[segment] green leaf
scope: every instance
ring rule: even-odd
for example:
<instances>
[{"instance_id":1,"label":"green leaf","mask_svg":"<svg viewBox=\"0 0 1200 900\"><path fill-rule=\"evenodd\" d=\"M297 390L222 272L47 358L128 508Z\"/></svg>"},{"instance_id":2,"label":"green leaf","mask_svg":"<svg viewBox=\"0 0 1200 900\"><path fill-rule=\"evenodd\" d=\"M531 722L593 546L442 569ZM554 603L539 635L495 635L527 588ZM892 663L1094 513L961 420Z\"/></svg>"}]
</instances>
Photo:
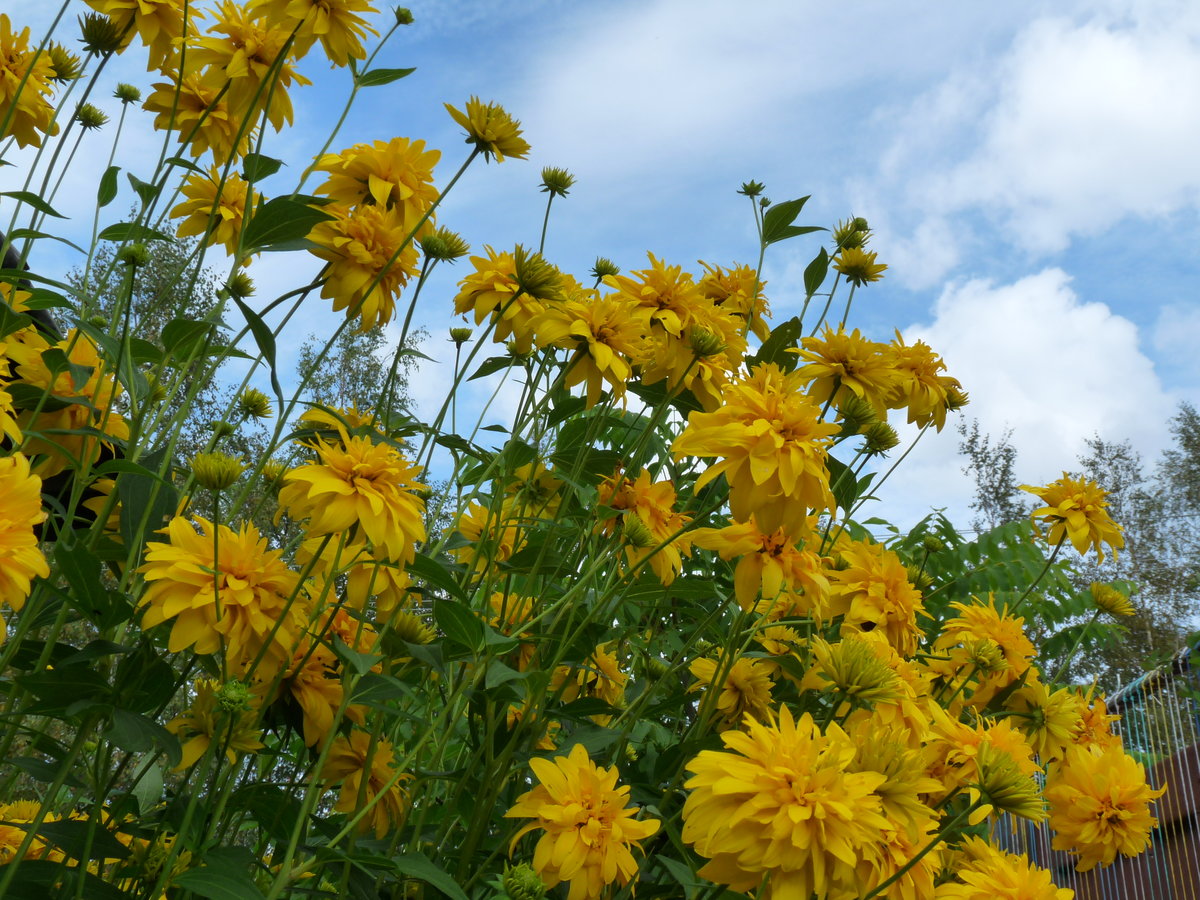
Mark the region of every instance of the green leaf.
<instances>
[{"instance_id":1,"label":"green leaf","mask_svg":"<svg viewBox=\"0 0 1200 900\"><path fill-rule=\"evenodd\" d=\"M282 165L282 160L270 157L257 153L248 153L244 158L242 176L245 181L252 184L277 172Z\"/></svg>"},{"instance_id":2,"label":"green leaf","mask_svg":"<svg viewBox=\"0 0 1200 900\"><path fill-rule=\"evenodd\" d=\"M132 753L147 753L157 747L165 753L170 765L176 765L182 757L182 751L177 737L163 727L143 715L132 713L120 708L113 708L109 726L102 735L119 749Z\"/></svg>"},{"instance_id":3,"label":"green leaf","mask_svg":"<svg viewBox=\"0 0 1200 900\"><path fill-rule=\"evenodd\" d=\"M164 350L180 359L187 359L193 356L201 345L214 331L214 323L180 318L173 318L162 330L160 340Z\"/></svg>"},{"instance_id":4,"label":"green leaf","mask_svg":"<svg viewBox=\"0 0 1200 900\"><path fill-rule=\"evenodd\" d=\"M59 717L69 717L79 710L78 703L88 704L101 702L110 696L110 686L99 672L89 666L78 665L37 672L17 677L15 681L38 700L22 711L28 714L41 714Z\"/></svg>"},{"instance_id":5,"label":"green leaf","mask_svg":"<svg viewBox=\"0 0 1200 900\"><path fill-rule=\"evenodd\" d=\"M816 256L805 269L803 277L806 295L810 297L815 294L825 280L829 267L830 257L823 246Z\"/></svg>"},{"instance_id":6,"label":"green leaf","mask_svg":"<svg viewBox=\"0 0 1200 900\"><path fill-rule=\"evenodd\" d=\"M774 327L756 354L746 362L749 368L766 363L774 363L786 372L793 371L799 360L798 354L788 351L796 347L801 338L802 324L798 317L794 317Z\"/></svg>"},{"instance_id":7,"label":"green leaf","mask_svg":"<svg viewBox=\"0 0 1200 900\"><path fill-rule=\"evenodd\" d=\"M299 800L294 793L273 784L257 783L247 785L237 790L231 798L231 803L235 809L244 809L252 815L267 836L278 841L286 841L290 839L293 826L302 817L302 808Z\"/></svg>"},{"instance_id":8,"label":"green leaf","mask_svg":"<svg viewBox=\"0 0 1200 900\"><path fill-rule=\"evenodd\" d=\"M134 648L110 641L97 639L90 641L80 650L55 660L52 664L56 666L68 666L132 652Z\"/></svg>"},{"instance_id":9,"label":"green leaf","mask_svg":"<svg viewBox=\"0 0 1200 900\"><path fill-rule=\"evenodd\" d=\"M119 606L115 605L110 591L105 585L101 575L101 562L85 545L77 543L72 539L63 539L55 545L54 556L60 572L67 582L69 602L75 608L100 627L109 627L119 623L111 621L115 609L133 611L127 601Z\"/></svg>"},{"instance_id":10,"label":"green leaf","mask_svg":"<svg viewBox=\"0 0 1200 900\"><path fill-rule=\"evenodd\" d=\"M117 668L115 683L116 704L129 711L140 712L152 712L165 705L175 693L175 673L171 666L160 658L149 641L143 638L133 652L122 658Z\"/></svg>"},{"instance_id":11,"label":"green leaf","mask_svg":"<svg viewBox=\"0 0 1200 900\"><path fill-rule=\"evenodd\" d=\"M152 762L144 768L139 780L131 792L138 805L138 810L141 815L145 815L162 801L164 785L163 768L156 762Z\"/></svg>"},{"instance_id":12,"label":"green leaf","mask_svg":"<svg viewBox=\"0 0 1200 900\"><path fill-rule=\"evenodd\" d=\"M489 689L516 680L522 680L527 677L526 673L515 670L497 659L489 660L485 678L485 687Z\"/></svg>"},{"instance_id":13,"label":"green leaf","mask_svg":"<svg viewBox=\"0 0 1200 900\"><path fill-rule=\"evenodd\" d=\"M451 877L421 853L406 853L393 858L398 870L399 874L426 882L452 900L469 900L468 896Z\"/></svg>"},{"instance_id":14,"label":"green leaf","mask_svg":"<svg viewBox=\"0 0 1200 900\"><path fill-rule=\"evenodd\" d=\"M465 594L452 573L445 564L430 557L422 554L417 554L407 568L409 572L460 600L465 600Z\"/></svg>"},{"instance_id":15,"label":"green leaf","mask_svg":"<svg viewBox=\"0 0 1200 900\"><path fill-rule=\"evenodd\" d=\"M806 197L774 204L767 209L763 217L763 233L762 237L764 244L770 244L783 239L788 236L785 232L803 208L809 197Z\"/></svg>"},{"instance_id":16,"label":"green leaf","mask_svg":"<svg viewBox=\"0 0 1200 900\"><path fill-rule=\"evenodd\" d=\"M267 363L271 384L280 408L284 406L283 393L278 379L276 367L276 343L274 334L261 317L255 312L239 297L233 297L235 302L245 318L264 361Z\"/></svg>"},{"instance_id":17,"label":"green leaf","mask_svg":"<svg viewBox=\"0 0 1200 900\"><path fill-rule=\"evenodd\" d=\"M105 171L101 178L97 194L97 202L99 207L107 206L116 197L118 190L117 176L120 171L120 167L116 165L110 165Z\"/></svg>"},{"instance_id":18,"label":"green leaf","mask_svg":"<svg viewBox=\"0 0 1200 900\"><path fill-rule=\"evenodd\" d=\"M82 254L86 254L86 250L70 240L60 236L27 228L17 228L8 233L9 240L14 243L19 240L31 239L36 240L55 240L68 246ZM66 298L61 305L74 307ZM30 301L31 308L34 305Z\"/></svg>"},{"instance_id":19,"label":"green leaf","mask_svg":"<svg viewBox=\"0 0 1200 900\"><path fill-rule=\"evenodd\" d=\"M396 677L367 672L358 682L351 697L351 703L379 706L388 701L399 699L411 695L411 689Z\"/></svg>"},{"instance_id":20,"label":"green leaf","mask_svg":"<svg viewBox=\"0 0 1200 900\"><path fill-rule=\"evenodd\" d=\"M203 169L193 161L178 156L174 156L166 159L164 164L172 166L180 167L194 173L203 173Z\"/></svg>"},{"instance_id":21,"label":"green leaf","mask_svg":"<svg viewBox=\"0 0 1200 900\"><path fill-rule=\"evenodd\" d=\"M42 352L41 358L51 375L55 376L69 372L72 383L72 389L78 391L84 386L95 371L94 367L72 363L64 351L56 345Z\"/></svg>"},{"instance_id":22,"label":"green leaf","mask_svg":"<svg viewBox=\"0 0 1200 900\"><path fill-rule=\"evenodd\" d=\"M0 192L0 196L9 197L16 199L20 202L30 206L42 213L57 218L67 218L55 210L44 200L38 195L28 191L20 190L10 191Z\"/></svg>"},{"instance_id":23,"label":"green leaf","mask_svg":"<svg viewBox=\"0 0 1200 900\"><path fill-rule=\"evenodd\" d=\"M361 73L356 77L356 82L359 87L364 87L385 85L406 77L416 71L415 67L408 68L379 68Z\"/></svg>"},{"instance_id":24,"label":"green leaf","mask_svg":"<svg viewBox=\"0 0 1200 900\"><path fill-rule=\"evenodd\" d=\"M383 657L377 654L369 654L360 652L353 649L346 644L339 638L335 636L332 645L334 651L338 658L357 675L363 675L371 670Z\"/></svg>"},{"instance_id":25,"label":"green leaf","mask_svg":"<svg viewBox=\"0 0 1200 900\"><path fill-rule=\"evenodd\" d=\"M478 616L463 604L445 598L436 598L433 604L434 619L449 641L473 652L480 650L485 644L484 624Z\"/></svg>"},{"instance_id":26,"label":"green leaf","mask_svg":"<svg viewBox=\"0 0 1200 900\"><path fill-rule=\"evenodd\" d=\"M111 225L102 230L98 236L99 240L118 242L132 241L141 242L158 240L171 242L175 239L168 234L139 223L125 222Z\"/></svg>"},{"instance_id":27,"label":"green leaf","mask_svg":"<svg viewBox=\"0 0 1200 900\"><path fill-rule=\"evenodd\" d=\"M6 889L4 900L44 900L55 898L82 896L90 900L129 900L130 895L96 876L77 867L66 868L62 861L25 858ZM81 878L83 885L82 890L77 895L76 886Z\"/></svg>"},{"instance_id":28,"label":"green leaf","mask_svg":"<svg viewBox=\"0 0 1200 900\"><path fill-rule=\"evenodd\" d=\"M190 869L173 878L173 885L210 900L252 900L263 897L249 870L254 861L249 852L241 848L218 848L208 852L205 857L205 865Z\"/></svg>"},{"instance_id":29,"label":"green leaf","mask_svg":"<svg viewBox=\"0 0 1200 900\"><path fill-rule=\"evenodd\" d=\"M509 368L515 364L515 359L510 356L500 356L488 358L480 366L467 380L473 380L481 378Z\"/></svg>"},{"instance_id":30,"label":"green leaf","mask_svg":"<svg viewBox=\"0 0 1200 900\"><path fill-rule=\"evenodd\" d=\"M163 527L179 506L175 487L147 469L147 474L124 472L116 479L116 491L124 509L119 522L126 547L144 545L151 535ZM155 465L163 453L161 449L142 457L148 465Z\"/></svg>"},{"instance_id":31,"label":"green leaf","mask_svg":"<svg viewBox=\"0 0 1200 900\"><path fill-rule=\"evenodd\" d=\"M32 318L25 314L16 312L6 303L0 303L0 339L19 330L28 327L33 324Z\"/></svg>"},{"instance_id":32,"label":"green leaf","mask_svg":"<svg viewBox=\"0 0 1200 900\"><path fill-rule=\"evenodd\" d=\"M161 189L159 185L145 182L135 176L131 173L127 173L127 178L131 185L142 201L144 206L150 206L157 197Z\"/></svg>"},{"instance_id":33,"label":"green leaf","mask_svg":"<svg viewBox=\"0 0 1200 900\"><path fill-rule=\"evenodd\" d=\"M268 251L286 249L285 243L306 238L314 226L333 217L310 204L323 202L321 198L297 195L293 197L278 197L260 204L247 224L244 235L243 246L246 252Z\"/></svg>"},{"instance_id":34,"label":"green leaf","mask_svg":"<svg viewBox=\"0 0 1200 900\"><path fill-rule=\"evenodd\" d=\"M43 822L38 831L39 836L65 851L67 855L76 860L89 859L124 859L130 855L130 849L99 823L93 820L62 819L52 822Z\"/></svg>"},{"instance_id":35,"label":"green leaf","mask_svg":"<svg viewBox=\"0 0 1200 900\"><path fill-rule=\"evenodd\" d=\"M20 757L7 760L12 765L20 769L37 781L44 783L52 783L58 778L62 763L56 763L32 757ZM74 776L68 775L65 783L73 787L83 789L86 785Z\"/></svg>"}]
</instances>

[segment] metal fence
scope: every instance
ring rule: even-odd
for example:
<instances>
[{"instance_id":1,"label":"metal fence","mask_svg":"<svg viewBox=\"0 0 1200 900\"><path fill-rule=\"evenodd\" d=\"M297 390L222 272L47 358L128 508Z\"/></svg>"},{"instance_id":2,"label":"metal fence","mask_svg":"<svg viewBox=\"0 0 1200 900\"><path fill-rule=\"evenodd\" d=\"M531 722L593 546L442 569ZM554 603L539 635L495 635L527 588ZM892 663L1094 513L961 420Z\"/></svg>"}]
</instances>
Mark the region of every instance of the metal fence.
<instances>
[{"instance_id":1,"label":"metal fence","mask_svg":"<svg viewBox=\"0 0 1200 900\"><path fill-rule=\"evenodd\" d=\"M1151 787L1167 786L1167 792L1155 803L1154 814L1160 821L1148 850L1133 860L1119 855L1111 867L1076 873L1073 860L1068 853L1052 850L1053 832L1049 825L1010 820L997 823L994 841L1013 852L1026 853L1032 861L1052 872L1056 885L1075 890L1076 900L1200 900L1200 657L1200 646L1184 649L1168 664L1145 675L1108 697L1108 711L1123 716L1112 728L1121 735L1126 750L1145 764Z\"/></svg>"}]
</instances>

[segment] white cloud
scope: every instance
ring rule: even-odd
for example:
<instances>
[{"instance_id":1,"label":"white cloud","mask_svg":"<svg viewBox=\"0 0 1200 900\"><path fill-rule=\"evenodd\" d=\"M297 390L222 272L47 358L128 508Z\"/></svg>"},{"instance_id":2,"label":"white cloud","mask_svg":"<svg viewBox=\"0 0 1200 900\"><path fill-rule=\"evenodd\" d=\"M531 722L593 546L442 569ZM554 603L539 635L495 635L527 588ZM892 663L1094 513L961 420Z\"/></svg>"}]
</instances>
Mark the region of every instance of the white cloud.
<instances>
[{"instance_id":1,"label":"white cloud","mask_svg":"<svg viewBox=\"0 0 1200 900\"><path fill-rule=\"evenodd\" d=\"M997 436L1011 427L1011 442L1018 452L1018 477L1029 483L1045 482L1074 467L1086 439L1094 435L1129 441L1151 458L1165 442L1166 422L1173 410L1151 363L1141 350L1135 325L1100 303L1082 301L1071 288L1067 274L1053 267L1006 286L977 280L946 287L935 306L933 322L904 329L905 340L923 340L944 357L949 373L960 380L972 398L965 417L978 419L984 432ZM928 433L884 490L885 512L901 507L915 520L933 505L949 505L953 520L965 524L972 485L960 473L956 436L949 427L940 435Z\"/></svg>"},{"instance_id":2,"label":"white cloud","mask_svg":"<svg viewBox=\"0 0 1200 900\"><path fill-rule=\"evenodd\" d=\"M1099 234L1128 216L1152 218L1195 206L1200 202L1200 159L1192 150L1200 141L1200 16L1170 3L1145 3L1096 11L1086 20L1057 17L1036 18L1019 34L1006 53L950 74L943 82L887 117L895 134L880 160L878 187L901 183L906 205L931 228L943 229L948 218L957 222L955 231L965 233L964 215L976 215L997 225L1011 242L1036 256L1063 250L1074 236ZM937 257L906 253L907 247L922 243L920 237L897 243L899 273L916 286L926 286L956 263L953 252Z\"/></svg>"}]
</instances>

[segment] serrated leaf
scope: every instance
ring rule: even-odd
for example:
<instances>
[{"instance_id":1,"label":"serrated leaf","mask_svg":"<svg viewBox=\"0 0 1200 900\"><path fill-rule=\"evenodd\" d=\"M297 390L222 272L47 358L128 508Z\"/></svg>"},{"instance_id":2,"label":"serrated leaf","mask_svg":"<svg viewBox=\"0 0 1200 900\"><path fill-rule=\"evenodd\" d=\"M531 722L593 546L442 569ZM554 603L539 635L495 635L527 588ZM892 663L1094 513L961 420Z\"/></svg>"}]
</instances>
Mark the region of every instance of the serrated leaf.
<instances>
[{"instance_id":1,"label":"serrated leaf","mask_svg":"<svg viewBox=\"0 0 1200 900\"><path fill-rule=\"evenodd\" d=\"M97 195L97 202L99 207L107 206L117 195L118 189L117 177L121 167L116 165L110 165L103 174L100 180Z\"/></svg>"},{"instance_id":2,"label":"serrated leaf","mask_svg":"<svg viewBox=\"0 0 1200 900\"><path fill-rule=\"evenodd\" d=\"M20 190L0 192L0 196L10 197L32 207L43 214L58 218L67 218L59 213L38 195L28 191Z\"/></svg>"},{"instance_id":3,"label":"serrated leaf","mask_svg":"<svg viewBox=\"0 0 1200 900\"><path fill-rule=\"evenodd\" d=\"M269 251L283 249L282 244L306 238L314 226L333 217L310 204L321 202L319 198L298 195L294 197L278 197L260 204L246 226L243 241L245 252Z\"/></svg>"}]
</instances>

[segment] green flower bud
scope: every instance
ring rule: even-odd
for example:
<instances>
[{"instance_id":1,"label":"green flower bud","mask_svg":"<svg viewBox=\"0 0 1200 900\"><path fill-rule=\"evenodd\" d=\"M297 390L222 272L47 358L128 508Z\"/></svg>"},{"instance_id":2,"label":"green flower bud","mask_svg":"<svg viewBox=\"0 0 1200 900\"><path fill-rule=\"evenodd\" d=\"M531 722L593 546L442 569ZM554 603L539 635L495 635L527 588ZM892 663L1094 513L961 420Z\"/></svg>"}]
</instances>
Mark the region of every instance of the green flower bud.
<instances>
[{"instance_id":1,"label":"green flower bud","mask_svg":"<svg viewBox=\"0 0 1200 900\"><path fill-rule=\"evenodd\" d=\"M590 273L594 278L599 279L609 276L614 276L620 273L620 268L613 262L609 259L604 257L597 257Z\"/></svg>"},{"instance_id":2,"label":"green flower bud","mask_svg":"<svg viewBox=\"0 0 1200 900\"><path fill-rule=\"evenodd\" d=\"M143 266L149 261L149 251L146 245L142 243L131 243L123 246L118 253L118 261L134 267Z\"/></svg>"},{"instance_id":3,"label":"green flower bud","mask_svg":"<svg viewBox=\"0 0 1200 900\"><path fill-rule=\"evenodd\" d=\"M470 340L473 330L468 327L454 327L449 330L450 340L458 346Z\"/></svg>"},{"instance_id":4,"label":"green flower bud","mask_svg":"<svg viewBox=\"0 0 1200 900\"><path fill-rule=\"evenodd\" d=\"M119 83L114 92L114 97L124 104L141 102L141 90L132 84L124 83Z\"/></svg>"},{"instance_id":5,"label":"green flower bud","mask_svg":"<svg viewBox=\"0 0 1200 900\"><path fill-rule=\"evenodd\" d=\"M516 866L507 868L502 877L502 885L509 900L541 900L545 897L547 888L540 878L530 865L526 863L522 863Z\"/></svg>"},{"instance_id":6,"label":"green flower bud","mask_svg":"<svg viewBox=\"0 0 1200 900\"><path fill-rule=\"evenodd\" d=\"M218 491L224 490L234 484L245 468L240 458L232 457L219 451L198 453L190 462L196 482L209 490Z\"/></svg>"},{"instance_id":7,"label":"green flower bud","mask_svg":"<svg viewBox=\"0 0 1200 900\"><path fill-rule=\"evenodd\" d=\"M457 233L443 227L440 227L418 242L422 250L428 258L437 261L453 261L466 255L470 249L469 244Z\"/></svg>"},{"instance_id":8,"label":"green flower bud","mask_svg":"<svg viewBox=\"0 0 1200 900\"><path fill-rule=\"evenodd\" d=\"M868 455L884 455L896 447L900 441L896 430L885 422L877 422L867 427L864 433L866 439L864 450Z\"/></svg>"},{"instance_id":9,"label":"green flower bud","mask_svg":"<svg viewBox=\"0 0 1200 900\"><path fill-rule=\"evenodd\" d=\"M228 291L230 296L236 299L244 299L255 294L255 286L253 280L243 271L237 271L231 275L225 286Z\"/></svg>"},{"instance_id":10,"label":"green flower bud","mask_svg":"<svg viewBox=\"0 0 1200 900\"><path fill-rule=\"evenodd\" d=\"M265 419L272 418L273 410L270 399L265 393L252 387L248 387L242 391L237 400L238 411L244 416Z\"/></svg>"},{"instance_id":11,"label":"green flower bud","mask_svg":"<svg viewBox=\"0 0 1200 900\"><path fill-rule=\"evenodd\" d=\"M77 79L81 73L81 63L79 57L69 51L60 44L52 44L48 51L53 70L51 79L57 82L65 82Z\"/></svg>"},{"instance_id":12,"label":"green flower bud","mask_svg":"<svg viewBox=\"0 0 1200 900\"><path fill-rule=\"evenodd\" d=\"M117 24L105 15L96 13L89 13L78 19L81 30L81 41L88 52L100 55L106 55L115 52L121 48L124 42L124 34Z\"/></svg>"},{"instance_id":13,"label":"green flower bud","mask_svg":"<svg viewBox=\"0 0 1200 900\"><path fill-rule=\"evenodd\" d=\"M550 167L545 167L542 171L541 191L550 193L555 196L567 196L569 189L574 185L575 179L566 169Z\"/></svg>"},{"instance_id":14,"label":"green flower bud","mask_svg":"<svg viewBox=\"0 0 1200 900\"><path fill-rule=\"evenodd\" d=\"M81 103L76 108L74 116L84 130L97 130L108 122L108 117L104 112L94 105L89 103Z\"/></svg>"},{"instance_id":15,"label":"green flower bud","mask_svg":"<svg viewBox=\"0 0 1200 900\"><path fill-rule=\"evenodd\" d=\"M229 681L224 683L217 693L217 704L223 710L229 713L236 713L250 710L253 705L253 693L247 685L240 681Z\"/></svg>"},{"instance_id":16,"label":"green flower bud","mask_svg":"<svg viewBox=\"0 0 1200 900\"><path fill-rule=\"evenodd\" d=\"M750 197L755 197L759 196L766 186L762 183L752 180L742 184L740 189L736 192L742 195Z\"/></svg>"},{"instance_id":17,"label":"green flower bud","mask_svg":"<svg viewBox=\"0 0 1200 900\"><path fill-rule=\"evenodd\" d=\"M413 15L408 8L400 7L396 7L394 11L397 23L402 26L412 25L414 21Z\"/></svg>"}]
</instances>

